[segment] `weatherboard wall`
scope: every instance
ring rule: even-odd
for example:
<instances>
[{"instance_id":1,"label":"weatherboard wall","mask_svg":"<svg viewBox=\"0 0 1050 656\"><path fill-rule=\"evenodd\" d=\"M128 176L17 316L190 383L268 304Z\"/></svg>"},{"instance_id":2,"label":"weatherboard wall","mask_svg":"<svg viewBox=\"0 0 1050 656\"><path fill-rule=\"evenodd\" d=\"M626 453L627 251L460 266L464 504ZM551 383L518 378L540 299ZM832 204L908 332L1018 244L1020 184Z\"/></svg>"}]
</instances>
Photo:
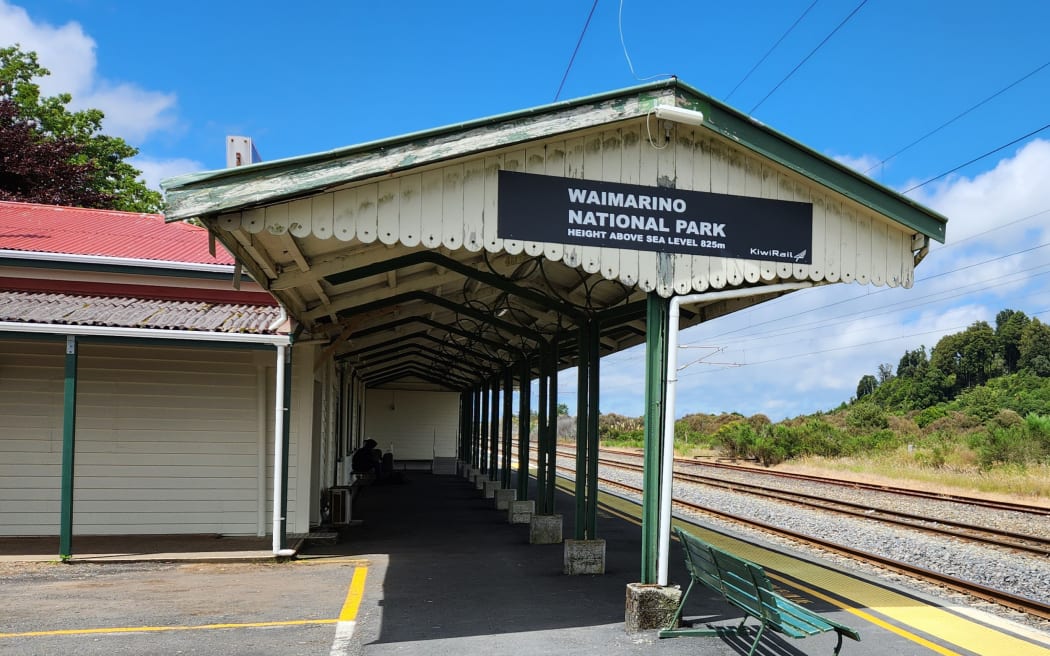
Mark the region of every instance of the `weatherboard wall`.
<instances>
[{"instance_id":1,"label":"weatherboard wall","mask_svg":"<svg viewBox=\"0 0 1050 656\"><path fill-rule=\"evenodd\" d=\"M840 282L910 287L913 281L913 231L711 132L653 119L625 121L618 127L579 133L570 138L534 142L531 146L491 152L483 157L464 158L405 172L377 182L359 183L301 199L219 216L218 227L256 239L295 237L457 250L542 254L547 258L666 296L779 280L809 280L815 282ZM800 264L510 240L497 237L498 173L501 169L554 176L813 203L812 264ZM669 139L665 142L665 126L669 127Z\"/></svg>"},{"instance_id":2,"label":"weatherboard wall","mask_svg":"<svg viewBox=\"0 0 1050 656\"><path fill-rule=\"evenodd\" d=\"M83 343L79 355L74 512L74 534L116 534L211 533L253 535L268 533L271 525L273 458L273 351L104 345ZM0 339L0 535L54 535L58 533L63 422L63 342ZM301 427L293 421L289 474L289 531L306 522L299 473L302 452ZM302 394L293 397L293 406L303 403Z\"/></svg>"},{"instance_id":3,"label":"weatherboard wall","mask_svg":"<svg viewBox=\"0 0 1050 656\"><path fill-rule=\"evenodd\" d=\"M459 427L459 393L377 389L371 389L366 391L364 437L376 440L380 449L394 454L395 460L431 461L435 457L455 457L457 453L457 439Z\"/></svg>"}]
</instances>

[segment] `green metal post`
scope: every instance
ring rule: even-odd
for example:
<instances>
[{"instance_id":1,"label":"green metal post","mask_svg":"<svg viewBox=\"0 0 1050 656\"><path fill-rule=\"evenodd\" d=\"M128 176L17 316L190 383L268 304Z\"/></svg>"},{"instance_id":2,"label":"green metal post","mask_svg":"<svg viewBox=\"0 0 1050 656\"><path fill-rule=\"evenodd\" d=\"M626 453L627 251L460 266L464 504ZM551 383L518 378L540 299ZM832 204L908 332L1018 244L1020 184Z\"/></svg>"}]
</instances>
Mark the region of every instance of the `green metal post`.
<instances>
[{"instance_id":1,"label":"green metal post","mask_svg":"<svg viewBox=\"0 0 1050 656\"><path fill-rule=\"evenodd\" d=\"M545 344L541 347L539 362L538 393L536 402L538 419L537 454L537 477L536 514L547 514L551 511L546 508L546 492L547 468L546 464L548 431L547 401L548 389L548 354L549 346Z\"/></svg>"},{"instance_id":2,"label":"green metal post","mask_svg":"<svg viewBox=\"0 0 1050 656\"><path fill-rule=\"evenodd\" d=\"M480 427L481 405L481 387L476 385L473 391L472 416L472 437L473 443L471 455L471 465L473 469L478 470L481 465L481 432Z\"/></svg>"},{"instance_id":3,"label":"green metal post","mask_svg":"<svg viewBox=\"0 0 1050 656\"><path fill-rule=\"evenodd\" d=\"M489 381L485 380L482 384L481 389L481 405L480 420L481 440L479 457L480 459L480 471L487 474L488 468L487 454L489 447Z\"/></svg>"},{"instance_id":4,"label":"green metal post","mask_svg":"<svg viewBox=\"0 0 1050 656\"><path fill-rule=\"evenodd\" d=\"M642 523L642 541L641 584L652 584L657 582L657 567L659 520L659 480L661 436L665 403L665 377L669 315L669 300L650 292L647 296L646 339L645 406Z\"/></svg>"},{"instance_id":5,"label":"green metal post","mask_svg":"<svg viewBox=\"0 0 1050 656\"><path fill-rule=\"evenodd\" d=\"M503 390L503 438L501 450L501 488L506 489L510 488L511 477L513 412L513 373L511 367L506 367L503 372L504 379Z\"/></svg>"},{"instance_id":6,"label":"green metal post","mask_svg":"<svg viewBox=\"0 0 1050 656\"><path fill-rule=\"evenodd\" d=\"M529 474L530 431L531 427L531 370L528 358L524 358L520 364L518 439L518 462L517 495L518 499L523 500L527 499Z\"/></svg>"},{"instance_id":7,"label":"green metal post","mask_svg":"<svg viewBox=\"0 0 1050 656\"><path fill-rule=\"evenodd\" d=\"M465 436L463 440L464 448L464 452L463 461L469 466L473 466L474 430L473 420L474 412L474 390L471 389L464 393L466 410L465 411L464 426Z\"/></svg>"},{"instance_id":8,"label":"green metal post","mask_svg":"<svg viewBox=\"0 0 1050 656\"><path fill-rule=\"evenodd\" d=\"M495 481L498 477L498 473L499 465L498 454L500 443L500 423L499 419L500 411L499 399L500 389L500 377L494 376L491 382L491 415L490 419L491 425L491 436L489 456L489 479Z\"/></svg>"},{"instance_id":9,"label":"green metal post","mask_svg":"<svg viewBox=\"0 0 1050 656\"><path fill-rule=\"evenodd\" d=\"M283 410L283 441L282 445L283 455L283 465L281 474L282 501L279 546L281 550L287 549L287 522L290 440L290 412L292 388L292 346L285 349L284 387Z\"/></svg>"},{"instance_id":10,"label":"green metal post","mask_svg":"<svg viewBox=\"0 0 1050 656\"><path fill-rule=\"evenodd\" d=\"M74 476L77 380L78 366L78 346L76 336L69 335L66 339L65 360L64 402L62 468L60 531L60 558L67 562L72 556Z\"/></svg>"},{"instance_id":11,"label":"green metal post","mask_svg":"<svg viewBox=\"0 0 1050 656\"><path fill-rule=\"evenodd\" d=\"M558 339L556 335L551 344L549 356L550 360L549 366L550 380L548 387L548 438L547 442L548 452L547 465L548 469L547 480L547 500L546 505L548 514L553 514L555 509L556 470L557 458L557 437L558 415L557 411L558 399Z\"/></svg>"},{"instance_id":12,"label":"green metal post","mask_svg":"<svg viewBox=\"0 0 1050 656\"><path fill-rule=\"evenodd\" d=\"M577 349L578 355L577 378L577 408L575 498L574 539L583 540L586 536L586 512L588 496L589 495L587 470L588 462L587 452L588 444L587 434L589 410L588 405L588 379L590 370L588 358L590 352L587 341L589 336L588 323L582 323L578 326Z\"/></svg>"},{"instance_id":13,"label":"green metal post","mask_svg":"<svg viewBox=\"0 0 1050 656\"><path fill-rule=\"evenodd\" d=\"M588 344L588 423L586 432L587 442L587 486L588 490L585 527L587 539L597 539L596 529L598 486L598 434L600 413L599 407L600 341L600 323L595 319L589 323L587 346Z\"/></svg>"}]
</instances>

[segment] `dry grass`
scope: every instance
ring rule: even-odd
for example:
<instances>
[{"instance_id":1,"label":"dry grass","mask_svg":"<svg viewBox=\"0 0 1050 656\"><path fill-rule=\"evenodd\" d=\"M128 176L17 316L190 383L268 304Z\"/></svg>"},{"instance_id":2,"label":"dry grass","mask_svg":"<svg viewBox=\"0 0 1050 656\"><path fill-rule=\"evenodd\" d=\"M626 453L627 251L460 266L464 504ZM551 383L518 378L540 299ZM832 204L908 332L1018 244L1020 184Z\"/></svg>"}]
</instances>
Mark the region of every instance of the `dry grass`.
<instances>
[{"instance_id":1,"label":"dry grass","mask_svg":"<svg viewBox=\"0 0 1050 656\"><path fill-rule=\"evenodd\" d=\"M786 463L774 469L814 475L830 476L861 482L909 487L938 493L974 496L1050 507L1050 466L1042 465L1023 468L1006 468L983 471L975 466L965 450L948 455L943 466L936 467L926 466L916 452L902 451L870 458L827 459L811 457Z\"/></svg>"}]
</instances>

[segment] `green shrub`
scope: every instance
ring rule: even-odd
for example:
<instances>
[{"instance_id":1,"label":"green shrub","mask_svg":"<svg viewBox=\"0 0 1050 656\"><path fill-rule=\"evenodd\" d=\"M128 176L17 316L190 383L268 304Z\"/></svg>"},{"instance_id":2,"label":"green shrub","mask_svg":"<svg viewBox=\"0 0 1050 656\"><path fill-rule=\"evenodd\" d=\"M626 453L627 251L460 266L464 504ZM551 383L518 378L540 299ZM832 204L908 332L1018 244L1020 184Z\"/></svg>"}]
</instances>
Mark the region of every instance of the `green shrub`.
<instances>
[{"instance_id":1,"label":"green shrub","mask_svg":"<svg viewBox=\"0 0 1050 656\"><path fill-rule=\"evenodd\" d=\"M943 404L938 405L923 409L914 419L919 428L925 428L933 422L946 416L949 412Z\"/></svg>"},{"instance_id":2,"label":"green shrub","mask_svg":"<svg viewBox=\"0 0 1050 656\"><path fill-rule=\"evenodd\" d=\"M857 431L878 430L888 428L888 421L885 411L876 404L867 402L855 403L847 412L846 417L846 423L849 428Z\"/></svg>"}]
</instances>

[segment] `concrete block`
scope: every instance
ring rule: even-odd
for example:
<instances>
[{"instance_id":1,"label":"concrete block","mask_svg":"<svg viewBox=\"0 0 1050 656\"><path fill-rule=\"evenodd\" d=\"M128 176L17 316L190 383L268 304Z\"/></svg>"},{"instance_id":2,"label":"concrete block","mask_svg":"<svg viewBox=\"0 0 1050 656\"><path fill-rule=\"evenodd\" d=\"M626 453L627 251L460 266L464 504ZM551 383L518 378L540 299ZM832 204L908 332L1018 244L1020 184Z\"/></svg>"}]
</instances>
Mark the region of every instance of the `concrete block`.
<instances>
[{"instance_id":1,"label":"concrete block","mask_svg":"<svg viewBox=\"0 0 1050 656\"><path fill-rule=\"evenodd\" d=\"M628 583L626 591L625 627L626 633L632 633L669 627L681 600L682 592L678 586L661 586L654 584Z\"/></svg>"},{"instance_id":2,"label":"concrete block","mask_svg":"<svg viewBox=\"0 0 1050 656\"><path fill-rule=\"evenodd\" d=\"M501 481L497 480L490 480L486 479L483 483L483 496L487 499L491 499L495 497L495 492L501 488Z\"/></svg>"},{"instance_id":3,"label":"concrete block","mask_svg":"<svg viewBox=\"0 0 1050 656\"><path fill-rule=\"evenodd\" d=\"M431 474L448 476L457 474L457 462L455 458L447 457L434 457L431 464Z\"/></svg>"},{"instance_id":4,"label":"concrete block","mask_svg":"<svg viewBox=\"0 0 1050 656\"><path fill-rule=\"evenodd\" d=\"M532 516L535 512L535 500L516 500L510 502L508 506L508 522L511 524L530 524Z\"/></svg>"},{"instance_id":5,"label":"concrete block","mask_svg":"<svg viewBox=\"0 0 1050 656\"><path fill-rule=\"evenodd\" d=\"M484 490L484 484L487 479L487 474L479 471L475 473L473 481L476 489L479 490Z\"/></svg>"},{"instance_id":6,"label":"concrete block","mask_svg":"<svg viewBox=\"0 0 1050 656\"><path fill-rule=\"evenodd\" d=\"M605 539L581 540L567 539L564 543L564 575L582 575L605 574L606 543Z\"/></svg>"},{"instance_id":7,"label":"concrete block","mask_svg":"<svg viewBox=\"0 0 1050 656\"><path fill-rule=\"evenodd\" d=\"M508 510L510 502L515 501L517 497L517 489L497 489L495 492L495 506L497 510Z\"/></svg>"},{"instance_id":8,"label":"concrete block","mask_svg":"<svg viewBox=\"0 0 1050 656\"><path fill-rule=\"evenodd\" d=\"M563 518L562 514L540 515L533 514L530 523L530 544L554 544L561 543L563 539Z\"/></svg>"}]
</instances>

